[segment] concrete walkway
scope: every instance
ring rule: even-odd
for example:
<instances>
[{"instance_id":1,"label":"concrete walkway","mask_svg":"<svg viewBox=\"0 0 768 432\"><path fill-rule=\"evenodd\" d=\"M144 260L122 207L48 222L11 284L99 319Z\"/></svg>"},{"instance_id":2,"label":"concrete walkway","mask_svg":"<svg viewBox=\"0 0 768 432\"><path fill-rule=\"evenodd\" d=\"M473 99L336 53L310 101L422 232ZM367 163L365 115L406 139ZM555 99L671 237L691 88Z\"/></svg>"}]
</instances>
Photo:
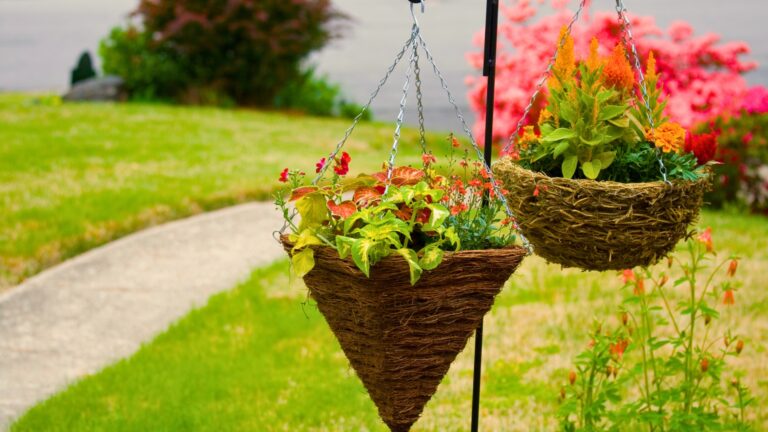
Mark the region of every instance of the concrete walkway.
<instances>
[{"instance_id":1,"label":"concrete walkway","mask_svg":"<svg viewBox=\"0 0 768 432\"><path fill-rule=\"evenodd\" d=\"M280 226L281 217L270 203L252 203L210 213L152 228L93 250L38 275L0 296L0 429L4 429L29 407L53 394L72 382L136 351L141 345L194 307L203 305L211 294L231 288L248 277L254 267L266 264L282 256L282 250L272 237L272 232Z\"/></svg>"}]
</instances>

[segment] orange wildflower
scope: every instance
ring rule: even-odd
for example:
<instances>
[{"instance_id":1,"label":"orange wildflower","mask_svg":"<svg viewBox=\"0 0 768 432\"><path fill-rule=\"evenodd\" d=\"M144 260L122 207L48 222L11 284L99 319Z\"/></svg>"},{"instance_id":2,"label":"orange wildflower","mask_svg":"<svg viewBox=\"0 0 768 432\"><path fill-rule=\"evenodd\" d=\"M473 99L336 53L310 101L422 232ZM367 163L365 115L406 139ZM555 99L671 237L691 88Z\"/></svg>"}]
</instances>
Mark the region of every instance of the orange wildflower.
<instances>
[{"instance_id":1,"label":"orange wildflower","mask_svg":"<svg viewBox=\"0 0 768 432\"><path fill-rule=\"evenodd\" d=\"M652 130L646 131L646 139L649 141L654 143L656 147L660 148L665 152L678 152L684 148L686 136L686 130L678 124L673 122L669 122L663 124Z\"/></svg>"},{"instance_id":2,"label":"orange wildflower","mask_svg":"<svg viewBox=\"0 0 768 432\"><path fill-rule=\"evenodd\" d=\"M730 262L727 272L727 273L729 277L733 277L735 274L737 270L738 266L738 260L734 259Z\"/></svg>"},{"instance_id":3,"label":"orange wildflower","mask_svg":"<svg viewBox=\"0 0 768 432\"><path fill-rule=\"evenodd\" d=\"M622 272L621 276L624 284L626 284L635 280L635 275L632 269L627 269Z\"/></svg>"},{"instance_id":4,"label":"orange wildflower","mask_svg":"<svg viewBox=\"0 0 768 432\"><path fill-rule=\"evenodd\" d=\"M640 276L638 276L635 282L635 287L633 291L634 295L639 296L644 294L645 293L644 284L644 279Z\"/></svg>"},{"instance_id":5,"label":"orange wildflower","mask_svg":"<svg viewBox=\"0 0 768 432\"><path fill-rule=\"evenodd\" d=\"M569 377L568 377L570 385L574 385L577 379L577 375L575 371L571 370L569 373Z\"/></svg>"},{"instance_id":6,"label":"orange wildflower","mask_svg":"<svg viewBox=\"0 0 768 432\"><path fill-rule=\"evenodd\" d=\"M744 341L739 339L736 345L736 353L739 354L743 351L744 347Z\"/></svg>"},{"instance_id":7,"label":"orange wildflower","mask_svg":"<svg viewBox=\"0 0 768 432\"><path fill-rule=\"evenodd\" d=\"M611 354L617 356L615 357L621 358L623 355L630 341L626 340L622 340L614 344L611 344L609 348Z\"/></svg>"},{"instance_id":8,"label":"orange wildflower","mask_svg":"<svg viewBox=\"0 0 768 432\"><path fill-rule=\"evenodd\" d=\"M731 289L729 289L724 292L723 303L725 305L733 305L735 304L734 291Z\"/></svg>"},{"instance_id":9,"label":"orange wildflower","mask_svg":"<svg viewBox=\"0 0 768 432\"><path fill-rule=\"evenodd\" d=\"M708 371L709 365L709 361L707 358L703 358L701 361L700 366L702 372L705 373Z\"/></svg>"},{"instance_id":10,"label":"orange wildflower","mask_svg":"<svg viewBox=\"0 0 768 432\"><path fill-rule=\"evenodd\" d=\"M713 252L713 250L712 231L711 227L706 228L697 238L697 240L706 246L707 252Z\"/></svg>"},{"instance_id":11,"label":"orange wildflower","mask_svg":"<svg viewBox=\"0 0 768 432\"><path fill-rule=\"evenodd\" d=\"M626 57L626 52L621 44L617 44L614 49L611 55L605 62L605 66L603 70L603 81L608 87L612 87L618 90L622 90L631 91L634 86L635 78L634 73L630 64Z\"/></svg>"},{"instance_id":12,"label":"orange wildflower","mask_svg":"<svg viewBox=\"0 0 768 432\"><path fill-rule=\"evenodd\" d=\"M567 27L562 26L558 39L558 45L557 58L552 70L553 76L549 79L548 84L551 88L561 88L563 83L571 81L575 75L576 65L574 51L574 41L572 37L567 34Z\"/></svg>"}]
</instances>

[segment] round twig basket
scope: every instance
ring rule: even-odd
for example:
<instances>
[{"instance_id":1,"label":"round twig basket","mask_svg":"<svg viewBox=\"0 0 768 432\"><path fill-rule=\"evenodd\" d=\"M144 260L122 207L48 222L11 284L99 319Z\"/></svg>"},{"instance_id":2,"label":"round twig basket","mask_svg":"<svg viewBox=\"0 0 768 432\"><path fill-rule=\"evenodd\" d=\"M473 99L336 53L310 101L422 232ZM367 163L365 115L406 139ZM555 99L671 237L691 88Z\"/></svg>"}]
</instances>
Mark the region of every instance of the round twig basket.
<instances>
[{"instance_id":1,"label":"round twig basket","mask_svg":"<svg viewBox=\"0 0 768 432\"><path fill-rule=\"evenodd\" d=\"M634 183L628 184L606 181L578 180L551 177L522 168L508 157L494 164L493 170L508 191L507 198L523 232L534 247L534 252L549 261L567 267L575 267L587 270L619 270L654 264L673 250L678 241L687 235L689 225L697 220L703 201L703 194L710 186L709 176L695 182L675 181L670 185L663 182ZM538 194L533 194L538 186Z\"/></svg>"},{"instance_id":2,"label":"round twig basket","mask_svg":"<svg viewBox=\"0 0 768 432\"><path fill-rule=\"evenodd\" d=\"M440 266L436 270L424 272L415 286L411 286L408 265L400 256L390 256L374 265L369 279L348 259L340 259L336 250L320 246L315 251L315 268L303 278L312 297L337 338L345 354L376 405L380 416L393 432L407 432L419 417L455 358L491 307L497 294L525 256L524 248L516 247L494 250L447 252ZM290 251L291 246L283 236L285 251Z\"/></svg>"}]
</instances>

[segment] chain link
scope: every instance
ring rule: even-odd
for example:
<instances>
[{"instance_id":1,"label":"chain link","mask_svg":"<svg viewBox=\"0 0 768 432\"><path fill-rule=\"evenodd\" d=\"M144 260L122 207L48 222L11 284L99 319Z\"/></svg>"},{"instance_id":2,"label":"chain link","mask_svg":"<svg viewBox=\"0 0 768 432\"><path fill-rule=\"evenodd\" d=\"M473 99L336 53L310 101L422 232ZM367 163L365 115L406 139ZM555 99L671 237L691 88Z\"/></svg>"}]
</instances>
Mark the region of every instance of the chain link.
<instances>
[{"instance_id":1,"label":"chain link","mask_svg":"<svg viewBox=\"0 0 768 432\"><path fill-rule=\"evenodd\" d=\"M426 134L425 127L424 110L422 96L422 92L418 49L418 44L414 43L413 46L413 53L414 59L413 63L414 67L414 73L416 93L417 107L420 137L419 140L423 155L428 152L426 142Z\"/></svg>"},{"instance_id":2,"label":"chain link","mask_svg":"<svg viewBox=\"0 0 768 432\"><path fill-rule=\"evenodd\" d=\"M385 194L390 186L401 135L401 131L406 109L407 97L411 81L411 77L416 59L418 50L414 49L411 54L406 72L405 82L403 86L398 115L396 120L396 124L393 143L387 167L386 185ZM412 29L412 35L416 38L419 34L419 26L414 22ZM418 48L415 42L413 48Z\"/></svg>"},{"instance_id":3,"label":"chain link","mask_svg":"<svg viewBox=\"0 0 768 432\"><path fill-rule=\"evenodd\" d=\"M341 150L366 111L369 110L371 105L388 80L394 70L412 44L415 44L416 35L413 31L409 38L400 50L391 66L387 70L384 77L380 81L376 89L372 92L368 101L363 107L358 115L354 119L352 124L345 132L343 138L339 141L334 149L326 159L312 183L314 185L318 183L323 177L328 168Z\"/></svg>"},{"instance_id":4,"label":"chain link","mask_svg":"<svg viewBox=\"0 0 768 432\"><path fill-rule=\"evenodd\" d=\"M561 48L563 47L568 37L572 32L572 28L578 20L582 12L586 6L586 0L580 0L579 6L576 12L571 19L567 27L566 33L558 43L558 46L551 58L542 76L536 85L534 92L530 100L507 143L503 149L501 154L507 154L513 145L521 130L525 124L529 114L534 104L544 85L550 76L553 67L556 61Z\"/></svg>"},{"instance_id":5,"label":"chain link","mask_svg":"<svg viewBox=\"0 0 768 432\"><path fill-rule=\"evenodd\" d=\"M432 68L448 98L449 103L453 107L455 114L478 157L485 169L494 192L495 197L502 203L506 214L511 220L512 226L519 235L522 243L529 255L533 253L533 247L529 241L522 232L514 214L511 209L507 200L494 176L492 169L485 161L483 152L478 145L472 132L461 110L455 100L450 90L446 80L440 71L423 37L419 34L418 39Z\"/></svg>"},{"instance_id":6,"label":"chain link","mask_svg":"<svg viewBox=\"0 0 768 432\"><path fill-rule=\"evenodd\" d=\"M616 9L621 29L621 36L624 46L629 48L629 52L627 52L627 56L633 56L629 60L633 63L638 75L642 101L651 131L655 130L655 123L653 117L653 113L650 104L647 86L645 80L645 76L641 66L640 58L638 54L632 31L631 23L627 15L627 11L622 0L616 0ZM665 183L670 184L667 175L667 170L662 158L662 152L656 147L656 154L661 174Z\"/></svg>"}]
</instances>

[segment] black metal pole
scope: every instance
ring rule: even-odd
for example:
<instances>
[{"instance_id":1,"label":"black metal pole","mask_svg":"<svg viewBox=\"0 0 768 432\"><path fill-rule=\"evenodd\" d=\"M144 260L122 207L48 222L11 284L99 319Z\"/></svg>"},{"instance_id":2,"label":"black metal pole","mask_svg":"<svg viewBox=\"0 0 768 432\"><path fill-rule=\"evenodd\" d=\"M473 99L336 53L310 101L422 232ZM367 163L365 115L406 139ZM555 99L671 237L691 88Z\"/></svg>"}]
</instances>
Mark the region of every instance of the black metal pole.
<instances>
[{"instance_id":1,"label":"black metal pole","mask_svg":"<svg viewBox=\"0 0 768 432\"><path fill-rule=\"evenodd\" d=\"M497 39L498 31L499 0L487 0L483 75L487 77L486 111L484 156L486 165L491 166L493 152L493 132L495 85ZM476 331L473 382L471 432L477 432L479 427L480 387L481 389L483 335L483 321Z\"/></svg>"}]
</instances>

